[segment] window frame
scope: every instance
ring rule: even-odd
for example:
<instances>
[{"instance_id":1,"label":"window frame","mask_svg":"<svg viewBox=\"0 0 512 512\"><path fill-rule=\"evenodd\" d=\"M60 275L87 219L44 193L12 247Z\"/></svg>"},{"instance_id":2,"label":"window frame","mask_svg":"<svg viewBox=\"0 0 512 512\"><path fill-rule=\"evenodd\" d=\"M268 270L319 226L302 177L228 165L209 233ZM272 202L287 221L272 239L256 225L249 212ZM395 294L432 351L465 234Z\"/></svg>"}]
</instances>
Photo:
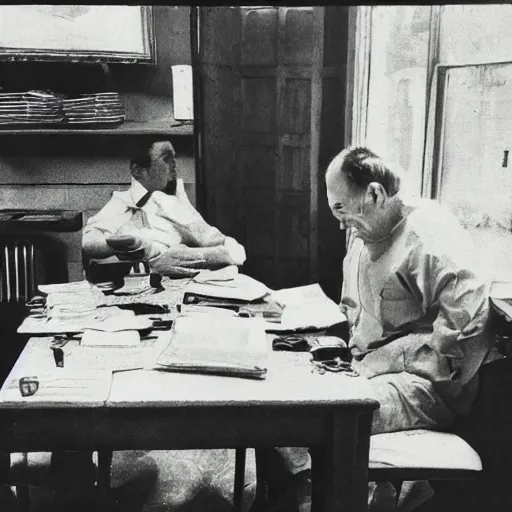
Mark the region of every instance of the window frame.
<instances>
[{"instance_id":1,"label":"window frame","mask_svg":"<svg viewBox=\"0 0 512 512\"><path fill-rule=\"evenodd\" d=\"M372 9L380 6L356 6L349 8L350 24L349 43L347 93L347 106L345 117L346 133L345 146L354 145L365 145L367 136L368 106L371 66ZM418 170L422 197L432 197L432 189L431 182L434 153L433 142L429 136L431 130L435 129L435 108L437 100L439 57L441 14L441 5L431 5L431 9L427 61L427 78L425 104L425 117L423 155L423 164Z\"/></svg>"}]
</instances>

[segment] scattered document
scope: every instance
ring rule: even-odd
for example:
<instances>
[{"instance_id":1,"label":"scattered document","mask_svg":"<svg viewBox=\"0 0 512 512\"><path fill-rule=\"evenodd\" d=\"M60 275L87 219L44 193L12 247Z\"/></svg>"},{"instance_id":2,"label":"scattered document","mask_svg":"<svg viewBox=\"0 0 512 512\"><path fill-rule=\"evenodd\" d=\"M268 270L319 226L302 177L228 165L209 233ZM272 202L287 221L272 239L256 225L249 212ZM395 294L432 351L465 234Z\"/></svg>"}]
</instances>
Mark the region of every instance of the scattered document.
<instances>
[{"instance_id":1,"label":"scattered document","mask_svg":"<svg viewBox=\"0 0 512 512\"><path fill-rule=\"evenodd\" d=\"M141 346L135 347L92 347L81 345L74 348L66 358L65 368L68 369L78 370L80 372L85 372L91 369L98 370L108 370L112 372L126 371L143 369L149 364L145 362L147 358L145 349Z\"/></svg>"},{"instance_id":2,"label":"scattered document","mask_svg":"<svg viewBox=\"0 0 512 512\"><path fill-rule=\"evenodd\" d=\"M84 315L82 314L61 318L49 317L41 315L30 315L26 317L16 331L21 334L46 334L75 333L82 332L87 326L104 320L112 316L125 315L133 315L133 312L123 310L117 307L101 307L93 310Z\"/></svg>"},{"instance_id":3,"label":"scattered document","mask_svg":"<svg viewBox=\"0 0 512 512\"><path fill-rule=\"evenodd\" d=\"M156 368L177 371L187 371L203 373L215 373L236 376L259 378L264 378L266 373L268 350L266 335L262 321L257 319L248 319L210 316L207 322L206 315L179 316L174 324L170 343L159 356L156 361Z\"/></svg>"},{"instance_id":4,"label":"scattered document","mask_svg":"<svg viewBox=\"0 0 512 512\"><path fill-rule=\"evenodd\" d=\"M185 289L185 293L193 294L213 298L235 300L250 302L260 300L272 291L266 285L244 274L237 274L232 280L224 281L220 281L196 282L192 280Z\"/></svg>"},{"instance_id":5,"label":"scattered document","mask_svg":"<svg viewBox=\"0 0 512 512\"><path fill-rule=\"evenodd\" d=\"M153 323L149 318L145 318L135 315L133 311L125 310L120 310L120 314L109 316L109 317L86 324L85 327L88 330L92 330L106 332L115 332L135 330L138 331L152 328Z\"/></svg>"},{"instance_id":6,"label":"scattered document","mask_svg":"<svg viewBox=\"0 0 512 512\"><path fill-rule=\"evenodd\" d=\"M60 405L68 403L78 406L94 403L103 403L107 400L110 390L112 379L112 372L107 370L88 370L81 372L74 369L68 370L61 368L56 368L55 370L25 375L14 373L10 375L0 390L0 400L3 404L10 403L18 406L22 404L26 406L32 403L39 405L44 404L50 406L54 403ZM30 396L22 396L20 389L20 380L24 377L31 382L37 381L36 393Z\"/></svg>"},{"instance_id":7,"label":"scattered document","mask_svg":"<svg viewBox=\"0 0 512 512\"><path fill-rule=\"evenodd\" d=\"M121 330L116 332L108 331L85 329L81 341L81 346L88 347L137 347L141 345L140 333L136 330Z\"/></svg>"},{"instance_id":8,"label":"scattered document","mask_svg":"<svg viewBox=\"0 0 512 512\"><path fill-rule=\"evenodd\" d=\"M131 311L124 310L121 314L112 316L102 320L87 324L84 329L81 345L85 347L135 347L140 346L141 339L139 331L152 329L153 323L149 318L138 317Z\"/></svg>"},{"instance_id":9,"label":"scattered document","mask_svg":"<svg viewBox=\"0 0 512 512\"><path fill-rule=\"evenodd\" d=\"M283 308L280 324L276 323L268 323L266 328L272 332L279 331L288 331L312 329L323 329L347 321L346 317L335 302L328 298L318 284L304 286L279 290L274 292L270 295L270 299L274 301Z\"/></svg>"},{"instance_id":10,"label":"scattered document","mask_svg":"<svg viewBox=\"0 0 512 512\"><path fill-rule=\"evenodd\" d=\"M230 265L223 268L216 270L202 270L193 278L193 282L199 283L220 282L233 281L239 273L237 265Z\"/></svg>"}]
</instances>

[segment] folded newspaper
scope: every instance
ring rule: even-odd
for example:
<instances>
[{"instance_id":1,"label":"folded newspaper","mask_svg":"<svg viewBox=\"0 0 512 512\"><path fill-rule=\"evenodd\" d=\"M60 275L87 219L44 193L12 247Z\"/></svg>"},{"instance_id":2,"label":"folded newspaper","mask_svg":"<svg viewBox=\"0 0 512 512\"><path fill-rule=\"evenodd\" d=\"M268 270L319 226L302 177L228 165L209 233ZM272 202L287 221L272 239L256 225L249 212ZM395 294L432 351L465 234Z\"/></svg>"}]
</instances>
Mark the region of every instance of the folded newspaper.
<instances>
[{"instance_id":1,"label":"folded newspaper","mask_svg":"<svg viewBox=\"0 0 512 512\"><path fill-rule=\"evenodd\" d=\"M157 358L155 368L163 370L208 373L262 379L266 377L268 348L263 320L257 319L250 319L234 317L225 317L197 314L191 314L178 317L174 324L170 343Z\"/></svg>"}]
</instances>

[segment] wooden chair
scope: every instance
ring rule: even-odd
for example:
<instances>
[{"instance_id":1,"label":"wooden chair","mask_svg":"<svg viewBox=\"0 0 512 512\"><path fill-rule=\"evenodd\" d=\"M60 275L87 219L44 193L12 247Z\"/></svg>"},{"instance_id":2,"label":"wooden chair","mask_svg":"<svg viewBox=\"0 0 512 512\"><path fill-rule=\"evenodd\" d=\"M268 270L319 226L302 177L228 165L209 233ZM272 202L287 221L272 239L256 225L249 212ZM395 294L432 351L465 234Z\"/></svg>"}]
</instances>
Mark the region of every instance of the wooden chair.
<instances>
[{"instance_id":1,"label":"wooden chair","mask_svg":"<svg viewBox=\"0 0 512 512\"><path fill-rule=\"evenodd\" d=\"M47 452L13 453L2 459L2 471L0 476L2 484L15 487L17 503L17 511L22 512L30 512L31 506L29 487L41 487L55 491L56 511L66 510L66 504L62 502L62 497L66 495L67 491L81 487L89 492L96 491L98 497L104 503L109 499L110 465L112 457L112 452L108 451L98 452L63 452L53 453Z\"/></svg>"},{"instance_id":2,"label":"wooden chair","mask_svg":"<svg viewBox=\"0 0 512 512\"><path fill-rule=\"evenodd\" d=\"M368 480L375 482L391 482L396 490L398 502L403 482L426 480L430 481L447 480L474 480L480 478L483 471L482 462L478 453L462 438L452 433L423 430L422 429L379 434L370 437L370 446Z\"/></svg>"},{"instance_id":3,"label":"wooden chair","mask_svg":"<svg viewBox=\"0 0 512 512\"><path fill-rule=\"evenodd\" d=\"M498 511L512 510L512 490L508 482L512 452L512 407L512 358L507 357L486 364L479 371L480 386L477 396L468 415L459 417L450 428L450 432L437 432L418 430L374 435L371 439L369 473L369 481L391 481L398 490L403 481L427 480L433 481L435 509L473 511L488 510Z\"/></svg>"}]
</instances>

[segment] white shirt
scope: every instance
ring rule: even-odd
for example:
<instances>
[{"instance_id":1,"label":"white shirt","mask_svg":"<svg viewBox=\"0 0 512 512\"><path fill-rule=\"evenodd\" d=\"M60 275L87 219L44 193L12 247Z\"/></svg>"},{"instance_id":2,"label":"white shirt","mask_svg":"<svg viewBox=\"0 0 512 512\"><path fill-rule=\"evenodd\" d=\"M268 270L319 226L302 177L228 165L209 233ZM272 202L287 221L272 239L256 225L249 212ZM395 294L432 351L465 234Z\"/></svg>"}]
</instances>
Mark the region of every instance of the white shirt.
<instances>
[{"instance_id":1,"label":"white shirt","mask_svg":"<svg viewBox=\"0 0 512 512\"><path fill-rule=\"evenodd\" d=\"M174 227L166 219L159 215L162 211L162 200L163 192L155 192L141 209L143 215L137 215L137 202L149 191L136 180L132 178L130 190L122 191L115 191L110 200L99 212L88 220L83 230L84 246L86 246L89 239L101 233L102 238L115 234L123 226L133 224L139 228L148 228L156 231L155 238L162 238L161 242L167 245L174 243L181 243L181 237ZM181 217L191 216L191 210L198 215L188 199L184 187L183 180L178 178L175 196L167 196L166 201L172 206L168 214Z\"/></svg>"},{"instance_id":2,"label":"white shirt","mask_svg":"<svg viewBox=\"0 0 512 512\"><path fill-rule=\"evenodd\" d=\"M246 257L244 248L230 237L225 237L215 228L208 224L190 202L184 188L183 179L177 178L176 195L168 195L160 191L155 191L146 203L140 208L135 205L149 191L136 180L132 178L130 190L114 192L109 202L95 215L89 219L84 227L82 243L84 251L93 257L98 257L99 249L105 246L105 238L112 235L132 232L136 229L139 236L152 243L157 252L181 244L185 245L180 232L174 227L176 222L186 227L197 235L200 246L212 246L211 240L222 238L227 250L238 264L242 264Z\"/></svg>"}]
</instances>

